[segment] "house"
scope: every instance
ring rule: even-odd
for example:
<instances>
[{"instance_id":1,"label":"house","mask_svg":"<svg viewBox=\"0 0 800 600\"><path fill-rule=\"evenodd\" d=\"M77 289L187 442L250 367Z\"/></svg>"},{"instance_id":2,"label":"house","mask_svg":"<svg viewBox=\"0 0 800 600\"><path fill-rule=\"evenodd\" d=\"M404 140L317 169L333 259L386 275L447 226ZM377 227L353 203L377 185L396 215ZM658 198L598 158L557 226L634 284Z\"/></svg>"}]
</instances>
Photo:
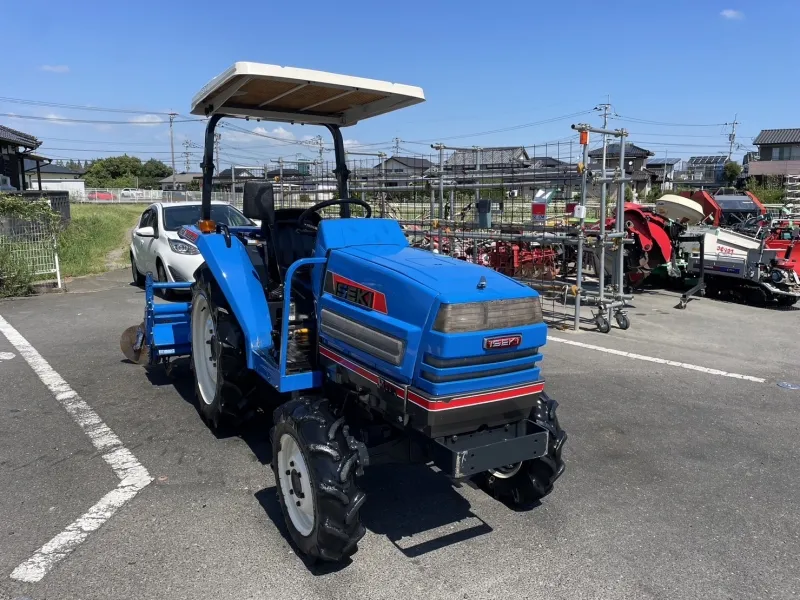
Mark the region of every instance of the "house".
<instances>
[{"instance_id":1,"label":"house","mask_svg":"<svg viewBox=\"0 0 800 600\"><path fill-rule=\"evenodd\" d=\"M387 176L396 175L400 177L411 176L420 176L433 165L429 160L423 158L396 156L392 156L374 167L375 171L379 172L382 170Z\"/></svg>"},{"instance_id":2,"label":"house","mask_svg":"<svg viewBox=\"0 0 800 600\"><path fill-rule=\"evenodd\" d=\"M162 191L185 191L189 189L194 181L200 182L202 179L202 173L181 172L174 175L174 180L172 175L165 177L159 181L160 187Z\"/></svg>"},{"instance_id":3,"label":"house","mask_svg":"<svg viewBox=\"0 0 800 600\"><path fill-rule=\"evenodd\" d=\"M678 158L663 158L659 158L649 159L646 164L646 170L654 172L658 175L657 182L662 184L662 190L666 191L673 189L673 183L675 179L675 173L681 170L682 159Z\"/></svg>"},{"instance_id":4,"label":"house","mask_svg":"<svg viewBox=\"0 0 800 600\"><path fill-rule=\"evenodd\" d=\"M392 156L374 167L375 176L379 176L382 172L386 183L387 188L400 185L409 185L411 178L420 178L433 165L430 161L423 158L398 156Z\"/></svg>"},{"instance_id":5,"label":"house","mask_svg":"<svg viewBox=\"0 0 800 600\"><path fill-rule=\"evenodd\" d=\"M746 179L750 174L749 170L750 164L759 160L759 156L758 152L749 151L744 154L742 161L742 176Z\"/></svg>"},{"instance_id":6,"label":"house","mask_svg":"<svg viewBox=\"0 0 800 600\"><path fill-rule=\"evenodd\" d=\"M515 147L501 147L461 150L456 151L444 162L444 170L455 174L476 169L480 159L480 171L491 170L511 170L527 168L530 159L524 147L517 146Z\"/></svg>"},{"instance_id":7,"label":"house","mask_svg":"<svg viewBox=\"0 0 800 600\"><path fill-rule=\"evenodd\" d=\"M32 153L43 143L34 136L0 125L0 190L11 189L21 191L28 189L28 185L25 175L25 160L29 158L37 171L40 167L42 162L49 161L45 158ZM37 184L41 182L37 172Z\"/></svg>"},{"instance_id":8,"label":"house","mask_svg":"<svg viewBox=\"0 0 800 600\"><path fill-rule=\"evenodd\" d=\"M529 168L536 169L542 169L562 167L567 166L568 163L549 156L544 156L540 157L530 157L528 161Z\"/></svg>"},{"instance_id":9,"label":"house","mask_svg":"<svg viewBox=\"0 0 800 600\"><path fill-rule=\"evenodd\" d=\"M749 176L788 175L800 175L800 127L790 129L768 129L762 130L752 143L758 147L759 160L748 164L748 172Z\"/></svg>"},{"instance_id":10,"label":"house","mask_svg":"<svg viewBox=\"0 0 800 600\"><path fill-rule=\"evenodd\" d=\"M39 165L38 172L36 160L24 159L24 164L27 189L34 190L56 190L67 191L74 195L83 195L85 191L85 184L82 178L85 171L81 169L71 169L65 166L54 164Z\"/></svg>"},{"instance_id":11,"label":"house","mask_svg":"<svg viewBox=\"0 0 800 600\"><path fill-rule=\"evenodd\" d=\"M625 150L625 173L630 173L644 169L649 158L655 156L653 152L638 146L632 143L626 143ZM606 154L606 169L612 170L618 168L620 156L620 143L611 143L607 145ZM596 168L601 164L603 151L601 147L589 152L590 166Z\"/></svg>"},{"instance_id":12,"label":"house","mask_svg":"<svg viewBox=\"0 0 800 600\"><path fill-rule=\"evenodd\" d=\"M658 177L657 171L649 170L646 166L649 158L655 156L655 153L631 143L625 143L624 171L631 179L631 186L635 197L642 198L649 193ZM609 143L606 148L606 170L613 170L619 167L621 143ZM602 165L602 159L603 151L601 147L589 152L590 163L588 167L590 171L597 171Z\"/></svg>"},{"instance_id":13,"label":"house","mask_svg":"<svg viewBox=\"0 0 800 600\"><path fill-rule=\"evenodd\" d=\"M691 156L687 162L684 181L697 184L721 184L725 182L724 169L725 164L728 160L726 155L711 155L709 156Z\"/></svg>"}]
</instances>

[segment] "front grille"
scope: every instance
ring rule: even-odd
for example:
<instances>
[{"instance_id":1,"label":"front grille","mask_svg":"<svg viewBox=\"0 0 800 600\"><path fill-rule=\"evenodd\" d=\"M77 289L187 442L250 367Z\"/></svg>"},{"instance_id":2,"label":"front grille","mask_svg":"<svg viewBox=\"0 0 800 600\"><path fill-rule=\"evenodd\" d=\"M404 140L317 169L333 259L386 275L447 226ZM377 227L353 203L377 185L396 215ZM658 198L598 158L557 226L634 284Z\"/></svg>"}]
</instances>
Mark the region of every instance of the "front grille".
<instances>
[{"instance_id":1,"label":"front grille","mask_svg":"<svg viewBox=\"0 0 800 600\"><path fill-rule=\"evenodd\" d=\"M536 358L539 354L539 348L531 348L522 350L486 355L451 358L440 358L427 353L423 357L421 368L421 377L434 383L443 383L462 380L470 380L512 373L536 368ZM470 366L478 367L483 366L492 366L495 368L477 369L465 373L447 371ZM518 361L525 358L522 364L506 365L510 361ZM440 372L435 373L432 369L436 369Z\"/></svg>"}]
</instances>

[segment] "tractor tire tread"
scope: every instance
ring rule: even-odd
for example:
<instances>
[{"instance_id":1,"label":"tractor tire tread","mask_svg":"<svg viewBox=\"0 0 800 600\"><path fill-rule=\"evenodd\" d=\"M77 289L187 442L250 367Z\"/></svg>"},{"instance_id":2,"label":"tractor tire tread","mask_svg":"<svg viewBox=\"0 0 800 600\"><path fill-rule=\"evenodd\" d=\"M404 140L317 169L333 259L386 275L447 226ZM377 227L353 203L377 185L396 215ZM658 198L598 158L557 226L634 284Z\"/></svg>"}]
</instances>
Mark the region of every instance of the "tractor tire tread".
<instances>
[{"instance_id":1,"label":"tractor tire tread","mask_svg":"<svg viewBox=\"0 0 800 600\"><path fill-rule=\"evenodd\" d=\"M331 459L337 462L341 461L341 456L338 451L327 444L309 444L308 447L309 452L319 454L324 454L328 455Z\"/></svg>"},{"instance_id":2,"label":"tractor tire tread","mask_svg":"<svg viewBox=\"0 0 800 600\"><path fill-rule=\"evenodd\" d=\"M340 561L355 549L366 531L357 516L366 496L355 484L355 473L352 468L351 455L344 455L336 449L349 447L344 435L344 427L336 424L338 420L332 413L327 400L315 400L300 398L286 403L277 408L273 416L274 424L271 433L273 441L273 453L272 468L275 476L277 494L292 541L302 554L312 559L320 559L328 561ZM277 459L281 436L286 433L292 434L305 456L311 479L310 485L315 497L315 512L313 530L306 536L300 535L288 516L280 486L280 479L277 470ZM328 438L333 430L333 439Z\"/></svg>"},{"instance_id":3,"label":"tractor tire tread","mask_svg":"<svg viewBox=\"0 0 800 600\"><path fill-rule=\"evenodd\" d=\"M540 397L530 414L530 419L548 431L548 452L543 456L526 462L515 476L505 479L497 478L485 473L477 477L478 485L500 501L508 501L520 507L533 505L552 492L554 482L565 472L565 465L561 457L566 434L560 427L556 413L557 403L553 400Z\"/></svg>"}]
</instances>

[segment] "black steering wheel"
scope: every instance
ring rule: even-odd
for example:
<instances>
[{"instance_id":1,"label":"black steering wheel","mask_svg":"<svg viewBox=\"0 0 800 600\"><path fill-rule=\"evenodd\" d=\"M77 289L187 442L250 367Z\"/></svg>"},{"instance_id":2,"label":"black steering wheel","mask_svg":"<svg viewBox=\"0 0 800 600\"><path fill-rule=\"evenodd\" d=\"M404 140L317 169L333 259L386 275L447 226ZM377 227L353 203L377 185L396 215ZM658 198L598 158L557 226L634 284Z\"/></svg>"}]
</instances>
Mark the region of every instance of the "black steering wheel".
<instances>
[{"instance_id":1,"label":"black steering wheel","mask_svg":"<svg viewBox=\"0 0 800 600\"><path fill-rule=\"evenodd\" d=\"M372 213L370 205L363 200L350 198L352 199L335 199L320 202L308 208L299 215L297 222L299 231L316 231L317 227L307 222L310 215L326 207L335 205L352 204L362 206L365 212L364 218L370 218Z\"/></svg>"}]
</instances>

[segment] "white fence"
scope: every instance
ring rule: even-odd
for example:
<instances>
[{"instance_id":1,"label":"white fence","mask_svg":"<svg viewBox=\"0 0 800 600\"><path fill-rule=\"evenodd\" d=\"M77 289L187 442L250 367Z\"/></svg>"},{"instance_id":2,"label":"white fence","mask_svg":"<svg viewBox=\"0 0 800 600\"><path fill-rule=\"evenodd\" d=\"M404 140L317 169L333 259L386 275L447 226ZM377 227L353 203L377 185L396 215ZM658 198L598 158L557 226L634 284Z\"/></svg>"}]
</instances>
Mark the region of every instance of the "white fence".
<instances>
[{"instance_id":1,"label":"white fence","mask_svg":"<svg viewBox=\"0 0 800 600\"><path fill-rule=\"evenodd\" d=\"M29 221L12 218L2 218L0 222L0 250L8 251L18 264L25 265L31 275L38 278L44 275L55 275L59 289L61 285L61 281L59 261L54 237L43 223L36 221Z\"/></svg>"},{"instance_id":2,"label":"white fence","mask_svg":"<svg viewBox=\"0 0 800 600\"><path fill-rule=\"evenodd\" d=\"M150 190L136 190L101 188L88 188L82 193L70 191L70 202L77 203L105 204L122 203L135 203L148 204L156 202L170 202L201 201L202 195L200 191L172 191ZM307 201L311 204L333 198L334 191L328 186L323 189L302 189L297 186L275 184L275 194L278 201L284 200L293 204ZM211 200L217 202L225 202L241 208L243 200L243 194L239 192L235 194L228 192L213 192Z\"/></svg>"}]
</instances>

